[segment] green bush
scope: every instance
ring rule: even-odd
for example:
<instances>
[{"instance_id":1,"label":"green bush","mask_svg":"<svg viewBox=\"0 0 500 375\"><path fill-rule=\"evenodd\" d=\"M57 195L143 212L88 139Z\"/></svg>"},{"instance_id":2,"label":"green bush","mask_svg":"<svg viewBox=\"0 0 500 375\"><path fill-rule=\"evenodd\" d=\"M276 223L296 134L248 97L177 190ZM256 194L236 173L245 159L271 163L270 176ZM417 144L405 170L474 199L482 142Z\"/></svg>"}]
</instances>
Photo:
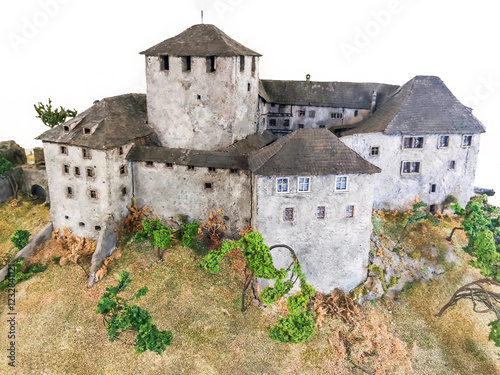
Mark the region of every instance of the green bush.
<instances>
[{"instance_id":1,"label":"green bush","mask_svg":"<svg viewBox=\"0 0 500 375\"><path fill-rule=\"evenodd\" d=\"M280 318L277 324L270 328L270 337L271 339L285 343L298 343L303 342L309 338L314 333L315 323L310 312L303 310L298 314L292 314L286 318Z\"/></svg>"},{"instance_id":2,"label":"green bush","mask_svg":"<svg viewBox=\"0 0 500 375\"><path fill-rule=\"evenodd\" d=\"M11 241L17 249L21 250L28 244L30 235L32 234L28 231L26 230L16 230L16 231L11 239Z\"/></svg>"},{"instance_id":3,"label":"green bush","mask_svg":"<svg viewBox=\"0 0 500 375\"><path fill-rule=\"evenodd\" d=\"M46 270L46 266L39 264L33 264L27 269L23 272L24 264L24 258L21 257L13 261L10 265L13 273L12 278L7 278L0 283L0 289L2 290L6 289L9 285L12 279L15 285L21 282L28 279L37 273L40 273Z\"/></svg>"}]
</instances>

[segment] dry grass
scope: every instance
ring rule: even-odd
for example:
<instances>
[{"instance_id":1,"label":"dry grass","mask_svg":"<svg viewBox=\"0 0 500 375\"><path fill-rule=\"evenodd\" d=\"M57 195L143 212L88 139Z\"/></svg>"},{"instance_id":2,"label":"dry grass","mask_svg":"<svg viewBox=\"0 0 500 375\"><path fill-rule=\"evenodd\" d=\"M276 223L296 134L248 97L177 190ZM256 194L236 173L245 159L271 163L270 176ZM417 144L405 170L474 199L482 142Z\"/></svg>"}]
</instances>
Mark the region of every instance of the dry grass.
<instances>
[{"instance_id":1,"label":"dry grass","mask_svg":"<svg viewBox=\"0 0 500 375\"><path fill-rule=\"evenodd\" d=\"M38 204L39 201L28 198L20 193L19 196L19 203L17 207L12 207L9 200L0 206L0 268L4 267L13 257L19 250L14 246L10 240L16 230L22 229L30 232L32 236L42 229L50 220L49 215L49 208L42 204Z\"/></svg>"}]
</instances>

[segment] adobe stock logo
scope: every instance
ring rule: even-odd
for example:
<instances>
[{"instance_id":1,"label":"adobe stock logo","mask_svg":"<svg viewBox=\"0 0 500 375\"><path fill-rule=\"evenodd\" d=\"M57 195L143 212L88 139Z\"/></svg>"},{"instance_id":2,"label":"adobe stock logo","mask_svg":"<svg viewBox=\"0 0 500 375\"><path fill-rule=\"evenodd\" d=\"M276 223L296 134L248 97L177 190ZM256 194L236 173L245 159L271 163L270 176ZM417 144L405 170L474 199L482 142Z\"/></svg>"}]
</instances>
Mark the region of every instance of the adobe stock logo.
<instances>
[{"instance_id":1,"label":"adobe stock logo","mask_svg":"<svg viewBox=\"0 0 500 375\"><path fill-rule=\"evenodd\" d=\"M39 10L33 13L31 17L22 17L21 22L22 24L18 33L12 32L7 33L7 37L13 49L16 53L19 52L20 48L28 43L39 34L41 30L47 26L51 18L53 18L59 14L60 10L60 6L67 4L72 0L42 0L38 1Z\"/></svg>"},{"instance_id":2,"label":"adobe stock logo","mask_svg":"<svg viewBox=\"0 0 500 375\"><path fill-rule=\"evenodd\" d=\"M384 29L389 26L394 16L401 13L403 10L402 0L390 0L387 5L386 9L375 11L376 10L370 12L371 18L362 28L358 27L354 28L355 34L351 44L344 41L340 43L340 48L347 62L350 63L353 55L359 55L363 49L370 45L374 38L378 37Z\"/></svg>"},{"instance_id":3,"label":"adobe stock logo","mask_svg":"<svg viewBox=\"0 0 500 375\"><path fill-rule=\"evenodd\" d=\"M493 95L494 95L498 87L500 87L500 81L495 81L491 75L488 75L488 79L480 75L477 79L478 83L475 88L473 95L469 95L464 101L464 105L475 110L479 108L481 103L487 101Z\"/></svg>"},{"instance_id":4,"label":"adobe stock logo","mask_svg":"<svg viewBox=\"0 0 500 375\"><path fill-rule=\"evenodd\" d=\"M216 12L220 19L223 20L224 18L224 14L229 11L230 12L234 11L234 9L240 5L245 0L216 0L214 6Z\"/></svg>"}]
</instances>

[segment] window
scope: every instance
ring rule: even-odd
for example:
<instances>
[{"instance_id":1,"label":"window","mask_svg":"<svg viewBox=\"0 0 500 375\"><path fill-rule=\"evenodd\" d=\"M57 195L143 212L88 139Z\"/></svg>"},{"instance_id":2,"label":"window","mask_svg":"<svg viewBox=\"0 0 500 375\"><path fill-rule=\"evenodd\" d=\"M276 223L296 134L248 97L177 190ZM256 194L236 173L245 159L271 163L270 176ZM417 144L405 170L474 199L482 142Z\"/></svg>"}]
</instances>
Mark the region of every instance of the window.
<instances>
[{"instance_id":1,"label":"window","mask_svg":"<svg viewBox=\"0 0 500 375\"><path fill-rule=\"evenodd\" d=\"M69 219L69 216L65 215L65 218L66 220Z\"/></svg>"},{"instance_id":2,"label":"window","mask_svg":"<svg viewBox=\"0 0 500 375\"><path fill-rule=\"evenodd\" d=\"M325 206L318 206L317 209L316 218L319 219L324 219L325 217Z\"/></svg>"},{"instance_id":3,"label":"window","mask_svg":"<svg viewBox=\"0 0 500 375\"><path fill-rule=\"evenodd\" d=\"M301 129L305 128L304 127L304 124L298 124L298 128Z\"/></svg>"},{"instance_id":4,"label":"window","mask_svg":"<svg viewBox=\"0 0 500 375\"><path fill-rule=\"evenodd\" d=\"M96 231L100 231L101 230L101 226L96 225L95 227L94 227Z\"/></svg>"},{"instance_id":5,"label":"window","mask_svg":"<svg viewBox=\"0 0 500 375\"><path fill-rule=\"evenodd\" d=\"M154 162L152 161L146 161L145 163L146 167L152 167L154 166Z\"/></svg>"},{"instance_id":6,"label":"window","mask_svg":"<svg viewBox=\"0 0 500 375\"><path fill-rule=\"evenodd\" d=\"M240 71L244 71L245 69L245 56L240 56Z\"/></svg>"},{"instance_id":7,"label":"window","mask_svg":"<svg viewBox=\"0 0 500 375\"><path fill-rule=\"evenodd\" d=\"M269 126L276 126L276 119L269 119Z\"/></svg>"},{"instance_id":8,"label":"window","mask_svg":"<svg viewBox=\"0 0 500 375\"><path fill-rule=\"evenodd\" d=\"M123 147L120 146L119 149L119 155L123 155L124 152Z\"/></svg>"},{"instance_id":9,"label":"window","mask_svg":"<svg viewBox=\"0 0 500 375\"><path fill-rule=\"evenodd\" d=\"M310 178L308 177L299 177L298 180L298 191L301 192L309 192L310 190Z\"/></svg>"},{"instance_id":10,"label":"window","mask_svg":"<svg viewBox=\"0 0 500 375\"><path fill-rule=\"evenodd\" d=\"M126 195L127 193L127 188L125 187L124 186L121 190L122 195Z\"/></svg>"},{"instance_id":11,"label":"window","mask_svg":"<svg viewBox=\"0 0 500 375\"><path fill-rule=\"evenodd\" d=\"M441 148L447 148L449 145L449 136L440 136L439 138L439 142L438 147Z\"/></svg>"},{"instance_id":12,"label":"window","mask_svg":"<svg viewBox=\"0 0 500 375\"><path fill-rule=\"evenodd\" d=\"M448 169L450 170L454 170L456 165L456 164L454 160L450 160L452 161L449 161L449 164Z\"/></svg>"},{"instance_id":13,"label":"window","mask_svg":"<svg viewBox=\"0 0 500 375\"><path fill-rule=\"evenodd\" d=\"M287 178L277 178L276 183L276 192L281 193L288 193L289 191L288 185L289 183L289 179Z\"/></svg>"},{"instance_id":14,"label":"window","mask_svg":"<svg viewBox=\"0 0 500 375\"><path fill-rule=\"evenodd\" d=\"M357 117L358 116L358 112L357 108L354 112L354 116Z\"/></svg>"},{"instance_id":15,"label":"window","mask_svg":"<svg viewBox=\"0 0 500 375\"><path fill-rule=\"evenodd\" d=\"M354 205L348 205L346 206L346 210L345 217L348 218L353 218L354 216Z\"/></svg>"},{"instance_id":16,"label":"window","mask_svg":"<svg viewBox=\"0 0 500 375\"><path fill-rule=\"evenodd\" d=\"M195 167L191 165L188 165L187 168L187 170L192 171L196 170L195 169Z\"/></svg>"},{"instance_id":17,"label":"window","mask_svg":"<svg viewBox=\"0 0 500 375\"><path fill-rule=\"evenodd\" d=\"M79 226L81 227L85 227L85 223L83 222L79 222Z\"/></svg>"},{"instance_id":18,"label":"window","mask_svg":"<svg viewBox=\"0 0 500 375\"><path fill-rule=\"evenodd\" d=\"M271 103L271 107L275 107L275 103Z\"/></svg>"},{"instance_id":19,"label":"window","mask_svg":"<svg viewBox=\"0 0 500 375\"><path fill-rule=\"evenodd\" d=\"M284 215L284 220L287 221L293 221L294 219L294 208L285 208Z\"/></svg>"},{"instance_id":20,"label":"window","mask_svg":"<svg viewBox=\"0 0 500 375\"><path fill-rule=\"evenodd\" d=\"M423 148L424 137L404 137L403 140L403 148L406 149L416 148L419 149Z\"/></svg>"},{"instance_id":21,"label":"window","mask_svg":"<svg viewBox=\"0 0 500 375\"><path fill-rule=\"evenodd\" d=\"M201 95L197 95L197 100L201 100Z\"/></svg>"},{"instance_id":22,"label":"window","mask_svg":"<svg viewBox=\"0 0 500 375\"><path fill-rule=\"evenodd\" d=\"M204 183L204 188L207 189L212 189L212 183Z\"/></svg>"},{"instance_id":23,"label":"window","mask_svg":"<svg viewBox=\"0 0 500 375\"><path fill-rule=\"evenodd\" d=\"M120 175L126 175L127 173L127 169L125 165L121 165L119 168Z\"/></svg>"},{"instance_id":24,"label":"window","mask_svg":"<svg viewBox=\"0 0 500 375\"><path fill-rule=\"evenodd\" d=\"M63 130L66 134L67 133L70 131L70 127L66 125L63 126Z\"/></svg>"},{"instance_id":25,"label":"window","mask_svg":"<svg viewBox=\"0 0 500 375\"><path fill-rule=\"evenodd\" d=\"M160 56L160 70L169 70L169 56L167 55L163 55L165 56Z\"/></svg>"},{"instance_id":26,"label":"window","mask_svg":"<svg viewBox=\"0 0 500 375\"><path fill-rule=\"evenodd\" d=\"M90 150L87 148L82 148L82 155L84 159L91 159L91 157Z\"/></svg>"},{"instance_id":27,"label":"window","mask_svg":"<svg viewBox=\"0 0 500 375\"><path fill-rule=\"evenodd\" d=\"M318 128L323 128L327 127L323 124L318 126L320 127Z\"/></svg>"},{"instance_id":28,"label":"window","mask_svg":"<svg viewBox=\"0 0 500 375\"><path fill-rule=\"evenodd\" d=\"M230 169L230 173L233 174L237 174L238 172L238 170L236 169Z\"/></svg>"},{"instance_id":29,"label":"window","mask_svg":"<svg viewBox=\"0 0 500 375\"><path fill-rule=\"evenodd\" d=\"M97 190L90 190L90 198L95 199L99 198L98 197Z\"/></svg>"},{"instance_id":30,"label":"window","mask_svg":"<svg viewBox=\"0 0 500 375\"><path fill-rule=\"evenodd\" d=\"M346 176L336 176L336 181L335 190L338 191L347 191L348 183L348 177Z\"/></svg>"},{"instance_id":31,"label":"window","mask_svg":"<svg viewBox=\"0 0 500 375\"><path fill-rule=\"evenodd\" d=\"M80 168L78 167L74 167L74 172L75 176L79 176L81 175Z\"/></svg>"},{"instance_id":32,"label":"window","mask_svg":"<svg viewBox=\"0 0 500 375\"><path fill-rule=\"evenodd\" d=\"M70 166L68 164L64 164L63 167L63 173L65 174L69 174Z\"/></svg>"},{"instance_id":33,"label":"window","mask_svg":"<svg viewBox=\"0 0 500 375\"><path fill-rule=\"evenodd\" d=\"M89 128L84 127L83 130L83 134L87 135L91 134L91 129Z\"/></svg>"},{"instance_id":34,"label":"window","mask_svg":"<svg viewBox=\"0 0 500 375\"><path fill-rule=\"evenodd\" d=\"M470 147L472 143L472 136L470 135L464 135L462 139L462 147Z\"/></svg>"},{"instance_id":35,"label":"window","mask_svg":"<svg viewBox=\"0 0 500 375\"><path fill-rule=\"evenodd\" d=\"M215 172L216 170L216 168L214 167L208 167L208 171L211 172Z\"/></svg>"},{"instance_id":36,"label":"window","mask_svg":"<svg viewBox=\"0 0 500 375\"><path fill-rule=\"evenodd\" d=\"M343 114L338 112L331 112L330 114L331 118L333 118L338 119L343 117Z\"/></svg>"},{"instance_id":37,"label":"window","mask_svg":"<svg viewBox=\"0 0 500 375\"><path fill-rule=\"evenodd\" d=\"M68 155L68 150L66 146L60 146L60 153L63 154Z\"/></svg>"},{"instance_id":38,"label":"window","mask_svg":"<svg viewBox=\"0 0 500 375\"><path fill-rule=\"evenodd\" d=\"M252 57L252 68L251 66L252 73L255 73L256 69L256 57L254 57L256 56Z\"/></svg>"},{"instance_id":39,"label":"window","mask_svg":"<svg viewBox=\"0 0 500 375\"><path fill-rule=\"evenodd\" d=\"M402 173L405 174L420 173L420 162L402 162Z\"/></svg>"},{"instance_id":40,"label":"window","mask_svg":"<svg viewBox=\"0 0 500 375\"><path fill-rule=\"evenodd\" d=\"M434 214L435 212L436 214L437 209L436 204L431 204L429 207L429 212Z\"/></svg>"},{"instance_id":41,"label":"window","mask_svg":"<svg viewBox=\"0 0 500 375\"><path fill-rule=\"evenodd\" d=\"M166 162L165 165L166 168L173 168L173 163L170 163Z\"/></svg>"},{"instance_id":42,"label":"window","mask_svg":"<svg viewBox=\"0 0 500 375\"><path fill-rule=\"evenodd\" d=\"M185 56L181 57L182 66L182 70L185 71L190 71L191 69L191 56Z\"/></svg>"},{"instance_id":43,"label":"window","mask_svg":"<svg viewBox=\"0 0 500 375\"><path fill-rule=\"evenodd\" d=\"M377 146L373 147L371 147L370 154L372 156L378 156L379 154L379 147Z\"/></svg>"},{"instance_id":44,"label":"window","mask_svg":"<svg viewBox=\"0 0 500 375\"><path fill-rule=\"evenodd\" d=\"M87 177L91 178L95 176L94 169L95 168L89 167L87 168L86 169L86 173Z\"/></svg>"},{"instance_id":45,"label":"window","mask_svg":"<svg viewBox=\"0 0 500 375\"><path fill-rule=\"evenodd\" d=\"M71 187L67 187L66 190L66 194L68 197L72 197L73 195L73 188Z\"/></svg>"},{"instance_id":46,"label":"window","mask_svg":"<svg viewBox=\"0 0 500 375\"><path fill-rule=\"evenodd\" d=\"M216 70L216 57L214 56L208 56L210 57L206 57L206 71L209 72L215 72Z\"/></svg>"},{"instance_id":47,"label":"window","mask_svg":"<svg viewBox=\"0 0 500 375\"><path fill-rule=\"evenodd\" d=\"M251 86L249 82L247 85L247 91L250 92L251 90Z\"/></svg>"},{"instance_id":48,"label":"window","mask_svg":"<svg viewBox=\"0 0 500 375\"><path fill-rule=\"evenodd\" d=\"M307 111L304 110L300 110L298 111L298 115L299 117L303 117L305 116L305 112Z\"/></svg>"},{"instance_id":49,"label":"window","mask_svg":"<svg viewBox=\"0 0 500 375\"><path fill-rule=\"evenodd\" d=\"M430 187L430 191L428 192L433 193L435 193L436 192L437 184L431 184Z\"/></svg>"},{"instance_id":50,"label":"window","mask_svg":"<svg viewBox=\"0 0 500 375\"><path fill-rule=\"evenodd\" d=\"M310 110L308 114L310 118L314 118L315 116L315 110Z\"/></svg>"},{"instance_id":51,"label":"window","mask_svg":"<svg viewBox=\"0 0 500 375\"><path fill-rule=\"evenodd\" d=\"M289 119L285 119L283 124L285 128L286 127L289 127L290 125L290 121Z\"/></svg>"}]
</instances>

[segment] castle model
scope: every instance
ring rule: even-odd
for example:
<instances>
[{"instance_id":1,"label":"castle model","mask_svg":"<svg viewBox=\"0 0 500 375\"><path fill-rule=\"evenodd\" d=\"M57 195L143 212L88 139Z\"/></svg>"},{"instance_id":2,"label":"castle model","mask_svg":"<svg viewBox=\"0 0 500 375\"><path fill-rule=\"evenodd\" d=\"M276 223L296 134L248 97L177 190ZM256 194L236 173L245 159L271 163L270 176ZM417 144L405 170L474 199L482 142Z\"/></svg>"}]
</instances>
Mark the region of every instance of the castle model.
<instances>
[{"instance_id":1,"label":"castle model","mask_svg":"<svg viewBox=\"0 0 500 375\"><path fill-rule=\"evenodd\" d=\"M147 94L128 94L103 99L71 120L40 135L44 147L54 228L68 227L77 235L97 239L98 248L94 257L108 256L114 247L113 230L128 213L127 206L135 196L138 206L148 206L162 219L188 213L190 220L205 221L211 212L221 209L230 235L235 235L248 225L262 233L266 244L286 243L296 251L308 280L320 291L327 292L336 287L350 290L365 279L369 256L372 209L408 209L416 197L427 203L431 212L440 211L446 198L451 195L464 205L472 195L480 135L485 129L466 106L461 104L438 77L417 76L402 86L373 83L313 82L308 75L305 81L259 80L259 54L235 41L213 25L199 24L142 52L146 62ZM288 261L284 254L275 253L276 263Z\"/></svg>"}]
</instances>

